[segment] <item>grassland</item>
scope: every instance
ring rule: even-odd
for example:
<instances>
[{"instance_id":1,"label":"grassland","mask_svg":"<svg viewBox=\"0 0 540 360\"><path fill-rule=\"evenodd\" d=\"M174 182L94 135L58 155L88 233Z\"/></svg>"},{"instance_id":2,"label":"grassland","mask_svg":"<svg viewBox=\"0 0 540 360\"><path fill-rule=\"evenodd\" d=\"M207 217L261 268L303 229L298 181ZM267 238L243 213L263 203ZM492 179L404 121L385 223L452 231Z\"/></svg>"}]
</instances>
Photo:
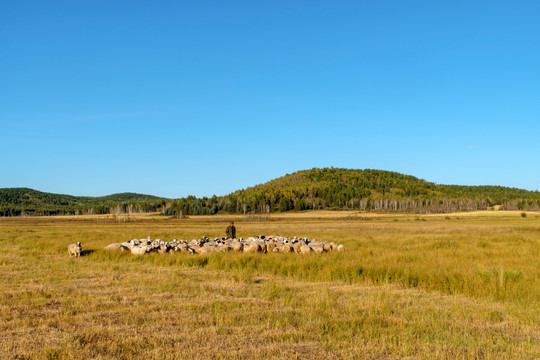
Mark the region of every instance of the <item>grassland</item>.
<instances>
[{"instance_id":1,"label":"grassland","mask_svg":"<svg viewBox=\"0 0 540 360\"><path fill-rule=\"evenodd\" d=\"M0 355L1 359L250 359L540 359L540 213L528 212L525 218L519 212L493 211L421 216L340 212L314 212L272 215L268 218L235 217L239 236L278 234L304 236L345 244L346 252L304 256L293 254L218 254L205 256L148 254L145 258L100 250L109 243L150 236L163 239L222 236L228 216L193 216L187 219L149 215L126 218L97 216L0 219ZM66 245L80 240L87 254L79 259L69 259Z\"/></svg>"}]
</instances>

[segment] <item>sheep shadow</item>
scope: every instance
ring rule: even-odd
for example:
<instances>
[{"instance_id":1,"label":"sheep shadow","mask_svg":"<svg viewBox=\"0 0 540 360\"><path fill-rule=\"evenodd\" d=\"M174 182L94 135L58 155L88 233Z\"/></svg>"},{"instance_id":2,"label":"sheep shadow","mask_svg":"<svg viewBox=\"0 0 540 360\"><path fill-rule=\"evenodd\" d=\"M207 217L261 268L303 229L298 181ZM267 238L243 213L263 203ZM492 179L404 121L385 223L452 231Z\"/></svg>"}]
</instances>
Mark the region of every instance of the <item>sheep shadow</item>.
<instances>
[{"instance_id":1,"label":"sheep shadow","mask_svg":"<svg viewBox=\"0 0 540 360\"><path fill-rule=\"evenodd\" d=\"M91 249L87 249L89 250L85 250L81 251L80 256L87 256L92 254L92 252L93 254L95 250Z\"/></svg>"}]
</instances>

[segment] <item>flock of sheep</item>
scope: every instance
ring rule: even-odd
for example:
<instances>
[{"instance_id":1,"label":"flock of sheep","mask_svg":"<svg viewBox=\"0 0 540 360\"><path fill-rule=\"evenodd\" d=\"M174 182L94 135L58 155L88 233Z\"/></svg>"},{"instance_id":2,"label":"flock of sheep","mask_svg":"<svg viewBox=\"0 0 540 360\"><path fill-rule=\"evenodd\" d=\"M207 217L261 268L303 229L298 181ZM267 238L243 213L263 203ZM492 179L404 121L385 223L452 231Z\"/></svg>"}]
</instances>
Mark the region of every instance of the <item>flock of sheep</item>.
<instances>
[{"instance_id":1,"label":"flock of sheep","mask_svg":"<svg viewBox=\"0 0 540 360\"><path fill-rule=\"evenodd\" d=\"M173 239L169 242L158 239L152 240L150 236L146 239L133 239L129 241L121 243L114 243L107 246L103 249L114 251L128 251L135 255L143 255L147 253L154 252L163 254L181 252L195 254L208 254L218 252L228 252L230 251L248 253L266 253L270 252L287 253L297 253L304 254L315 253L319 254L324 252L337 251L341 252L344 251L344 246L333 242L323 242L313 239L295 237L291 238L278 235L271 235L269 236L263 236L234 239L224 237L212 239L205 237L198 239L194 239L190 241ZM68 245L68 252L70 256L79 257L82 251L81 242Z\"/></svg>"},{"instance_id":2,"label":"flock of sheep","mask_svg":"<svg viewBox=\"0 0 540 360\"><path fill-rule=\"evenodd\" d=\"M264 253L272 252L285 253L299 253L303 254L314 253L320 253L332 251L344 251L344 246L336 244L332 242L322 242L312 239L295 237L291 238L278 235L271 235L269 236L263 236L234 239L224 237L212 239L205 237L198 239L194 239L190 241L173 239L169 242L158 239L152 240L150 236L146 239L135 239L121 243L114 243L105 247L106 250L117 251L128 251L135 255L143 255L147 253L154 252L164 254L169 253L169 254L181 252L195 254L208 254L218 252L223 252ZM80 256L82 248L80 243L68 245L68 252L70 256Z\"/></svg>"}]
</instances>

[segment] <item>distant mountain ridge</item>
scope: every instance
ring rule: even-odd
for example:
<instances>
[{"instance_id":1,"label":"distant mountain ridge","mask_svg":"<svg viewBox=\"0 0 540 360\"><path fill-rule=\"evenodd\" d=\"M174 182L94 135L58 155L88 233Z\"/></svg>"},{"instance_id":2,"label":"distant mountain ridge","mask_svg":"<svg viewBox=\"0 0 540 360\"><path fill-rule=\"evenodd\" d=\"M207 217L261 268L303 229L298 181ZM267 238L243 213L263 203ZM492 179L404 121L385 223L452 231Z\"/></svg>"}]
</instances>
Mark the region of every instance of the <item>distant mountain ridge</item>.
<instances>
[{"instance_id":1,"label":"distant mountain ridge","mask_svg":"<svg viewBox=\"0 0 540 360\"><path fill-rule=\"evenodd\" d=\"M45 202L56 201L65 204L70 203L87 204L107 202L140 201L158 200L162 198L156 196L134 193L118 193L100 197L82 196L77 196L44 192L28 188L0 188L0 202L8 200L16 201L20 203Z\"/></svg>"},{"instance_id":2,"label":"distant mountain ridge","mask_svg":"<svg viewBox=\"0 0 540 360\"><path fill-rule=\"evenodd\" d=\"M43 192L28 188L0 188L0 216L19 215L23 214L42 215L70 214L83 213L109 213L110 208L126 207L119 211L128 212L127 207L131 206L133 210L140 210L143 208L154 207L149 205L161 202L165 199L156 196L133 193L119 193L100 197L80 196L76 196Z\"/></svg>"},{"instance_id":3,"label":"distant mountain ridge","mask_svg":"<svg viewBox=\"0 0 540 360\"><path fill-rule=\"evenodd\" d=\"M239 213L260 213L322 209L350 209L384 211L419 212L441 212L485 209L498 204L504 209L519 209L540 210L540 192L499 186L478 186L440 185L411 176L389 171L367 169L363 170L335 168L314 168L309 170L303 170L274 179L262 184L236 191L228 195L198 198L193 196L174 200L148 195L132 193L122 193L99 197L77 196L48 193L26 188L0 188L0 216L22 215L97 214L160 211L170 215L213 214L220 212Z\"/></svg>"}]
</instances>

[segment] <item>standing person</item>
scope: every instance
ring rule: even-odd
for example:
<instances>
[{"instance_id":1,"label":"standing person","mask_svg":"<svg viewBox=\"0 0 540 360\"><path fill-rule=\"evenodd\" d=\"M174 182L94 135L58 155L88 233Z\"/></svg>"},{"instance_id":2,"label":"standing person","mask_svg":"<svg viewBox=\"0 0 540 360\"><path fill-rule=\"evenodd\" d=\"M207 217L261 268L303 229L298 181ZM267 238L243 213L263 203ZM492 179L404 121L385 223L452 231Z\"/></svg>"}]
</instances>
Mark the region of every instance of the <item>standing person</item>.
<instances>
[{"instance_id":1,"label":"standing person","mask_svg":"<svg viewBox=\"0 0 540 360\"><path fill-rule=\"evenodd\" d=\"M236 229L234 225L234 221L231 221L229 226L227 226L226 233L227 238L236 238Z\"/></svg>"}]
</instances>

